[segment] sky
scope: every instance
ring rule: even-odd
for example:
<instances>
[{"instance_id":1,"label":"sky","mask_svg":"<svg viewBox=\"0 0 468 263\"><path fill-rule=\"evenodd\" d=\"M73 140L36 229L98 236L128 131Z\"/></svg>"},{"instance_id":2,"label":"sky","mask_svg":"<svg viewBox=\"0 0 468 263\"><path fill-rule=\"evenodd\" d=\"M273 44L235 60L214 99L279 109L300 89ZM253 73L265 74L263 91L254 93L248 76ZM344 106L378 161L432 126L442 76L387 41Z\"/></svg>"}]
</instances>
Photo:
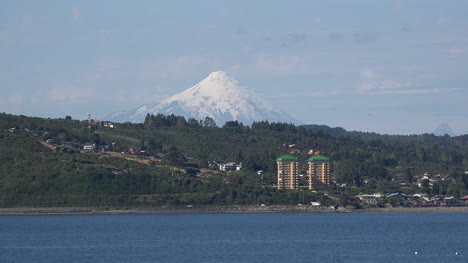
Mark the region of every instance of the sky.
<instances>
[{"instance_id":1,"label":"sky","mask_svg":"<svg viewBox=\"0 0 468 263\"><path fill-rule=\"evenodd\" d=\"M468 134L468 15L468 1L395 0L343 1L242 1L153 1L61 1L5 0L0 11L0 112L52 118L70 116L77 119L86 119L89 112L97 119L116 111L126 110L163 99L189 88L214 71L222 69L274 105L307 124L321 124L353 130L393 134L419 134L432 132L442 123L448 123L456 134Z\"/></svg>"}]
</instances>

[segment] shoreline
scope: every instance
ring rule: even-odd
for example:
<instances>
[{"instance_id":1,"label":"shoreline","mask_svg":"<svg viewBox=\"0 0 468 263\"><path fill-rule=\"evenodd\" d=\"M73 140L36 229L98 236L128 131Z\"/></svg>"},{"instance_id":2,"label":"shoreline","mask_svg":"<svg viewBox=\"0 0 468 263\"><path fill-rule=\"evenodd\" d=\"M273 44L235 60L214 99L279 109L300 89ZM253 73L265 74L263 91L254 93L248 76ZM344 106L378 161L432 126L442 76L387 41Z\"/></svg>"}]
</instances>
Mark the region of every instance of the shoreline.
<instances>
[{"instance_id":1,"label":"shoreline","mask_svg":"<svg viewBox=\"0 0 468 263\"><path fill-rule=\"evenodd\" d=\"M337 209L326 207L302 206L285 205L265 206L245 206L235 205L233 206L201 206L185 207L181 206L167 207L82 207L26 207L0 208L0 215L55 215L94 214L98 215L111 214L159 214L163 215L182 214L230 214L253 213L323 213L346 212L350 212L343 208Z\"/></svg>"},{"instance_id":2,"label":"shoreline","mask_svg":"<svg viewBox=\"0 0 468 263\"><path fill-rule=\"evenodd\" d=\"M468 212L468 207L414 207L410 208L402 207L376 208L350 209L341 207L337 208L329 207L304 206L284 205L275 205L273 206L211 206L189 207L24 207L0 208L0 215L82 215L126 215L149 214L169 215L186 214L231 214L254 213L445 213L449 212L456 213L463 213Z\"/></svg>"},{"instance_id":3,"label":"shoreline","mask_svg":"<svg viewBox=\"0 0 468 263\"><path fill-rule=\"evenodd\" d=\"M354 209L352 209L352 212L357 213L464 213L468 212L468 206L455 206L453 207L396 207L376 208Z\"/></svg>"}]
</instances>

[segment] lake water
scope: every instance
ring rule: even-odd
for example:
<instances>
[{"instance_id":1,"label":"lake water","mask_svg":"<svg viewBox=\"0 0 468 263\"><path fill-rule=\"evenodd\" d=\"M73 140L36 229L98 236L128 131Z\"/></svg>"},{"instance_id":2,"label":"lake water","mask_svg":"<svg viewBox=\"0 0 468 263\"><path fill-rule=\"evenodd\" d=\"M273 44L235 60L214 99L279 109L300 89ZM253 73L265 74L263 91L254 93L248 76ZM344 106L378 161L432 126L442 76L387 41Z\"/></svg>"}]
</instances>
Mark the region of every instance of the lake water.
<instances>
[{"instance_id":1,"label":"lake water","mask_svg":"<svg viewBox=\"0 0 468 263\"><path fill-rule=\"evenodd\" d=\"M190 215L58 215L36 216L0 216L0 262L348 262L468 262L468 213L394 213L390 214L376 213L355 213L345 214L331 213L329 214L212 214Z\"/></svg>"}]
</instances>

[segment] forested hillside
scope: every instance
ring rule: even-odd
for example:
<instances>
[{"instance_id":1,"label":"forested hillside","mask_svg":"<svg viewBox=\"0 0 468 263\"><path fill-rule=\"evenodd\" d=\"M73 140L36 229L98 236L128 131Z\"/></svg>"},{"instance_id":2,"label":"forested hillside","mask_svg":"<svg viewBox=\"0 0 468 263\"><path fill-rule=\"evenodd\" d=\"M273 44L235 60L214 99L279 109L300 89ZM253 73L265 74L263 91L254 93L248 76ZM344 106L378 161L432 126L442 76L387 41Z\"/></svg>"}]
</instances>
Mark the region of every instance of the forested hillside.
<instances>
[{"instance_id":1,"label":"forested hillside","mask_svg":"<svg viewBox=\"0 0 468 263\"><path fill-rule=\"evenodd\" d=\"M218 127L210 117L202 121L170 115L148 116L143 124L118 123L112 128L71 119L49 119L18 116L2 113L0 119L0 206L71 206L164 205L295 204L319 200L324 204L355 204L354 194L361 193L385 192L422 193L460 196L468 194L468 177L465 173L468 167L468 136L448 137L438 137L433 135L393 136L353 132L348 132L343 129L316 125L298 126L282 123L256 122L249 127L237 122L228 122L222 127ZM333 185L326 195L305 190L277 190L274 186L276 179L275 159L279 156L293 151L300 161L304 172L309 149L331 158ZM227 162L243 163L241 171L220 172L214 164ZM424 174L433 176L437 179L417 184ZM93 145L93 150L83 150L84 145ZM263 170L265 174L257 174L257 170ZM136 155L130 148L139 150ZM300 184L306 185L305 178Z\"/></svg>"}]
</instances>

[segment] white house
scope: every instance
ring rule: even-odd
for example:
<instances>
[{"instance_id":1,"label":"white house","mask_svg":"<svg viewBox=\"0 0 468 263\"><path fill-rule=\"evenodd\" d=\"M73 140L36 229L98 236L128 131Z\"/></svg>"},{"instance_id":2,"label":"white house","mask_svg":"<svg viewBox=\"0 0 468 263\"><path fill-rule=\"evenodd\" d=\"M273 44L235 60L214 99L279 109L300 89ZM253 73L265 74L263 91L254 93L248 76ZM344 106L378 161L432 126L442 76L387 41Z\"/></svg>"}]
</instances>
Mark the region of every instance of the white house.
<instances>
[{"instance_id":1,"label":"white house","mask_svg":"<svg viewBox=\"0 0 468 263\"><path fill-rule=\"evenodd\" d=\"M219 169L223 171L237 171L241 170L242 166L242 165L240 162L239 164L232 162L224 164L219 164Z\"/></svg>"},{"instance_id":2,"label":"white house","mask_svg":"<svg viewBox=\"0 0 468 263\"><path fill-rule=\"evenodd\" d=\"M83 147L83 150L93 150L95 149L95 145L90 143L86 143Z\"/></svg>"}]
</instances>

